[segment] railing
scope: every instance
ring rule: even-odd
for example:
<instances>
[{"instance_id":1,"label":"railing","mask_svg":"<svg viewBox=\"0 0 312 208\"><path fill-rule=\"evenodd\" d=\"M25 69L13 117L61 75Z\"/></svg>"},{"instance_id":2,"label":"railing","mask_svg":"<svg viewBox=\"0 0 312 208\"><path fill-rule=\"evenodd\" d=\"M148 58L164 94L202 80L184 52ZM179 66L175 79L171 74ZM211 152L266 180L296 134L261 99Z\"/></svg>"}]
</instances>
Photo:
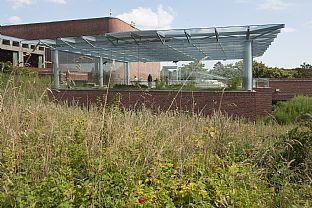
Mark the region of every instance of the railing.
<instances>
[{"instance_id":1,"label":"railing","mask_svg":"<svg viewBox=\"0 0 312 208\"><path fill-rule=\"evenodd\" d=\"M254 78L253 81L253 87L256 88L268 88L269 86L269 79L267 78Z\"/></svg>"}]
</instances>

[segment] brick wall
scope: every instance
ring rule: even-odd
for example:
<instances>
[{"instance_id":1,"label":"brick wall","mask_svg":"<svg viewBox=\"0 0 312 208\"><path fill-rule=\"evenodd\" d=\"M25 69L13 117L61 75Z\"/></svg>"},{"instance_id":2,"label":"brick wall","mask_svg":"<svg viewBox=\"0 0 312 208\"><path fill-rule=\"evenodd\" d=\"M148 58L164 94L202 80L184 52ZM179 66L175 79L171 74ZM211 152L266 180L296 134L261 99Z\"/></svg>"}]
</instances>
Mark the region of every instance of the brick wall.
<instances>
[{"instance_id":1,"label":"brick wall","mask_svg":"<svg viewBox=\"0 0 312 208\"><path fill-rule=\"evenodd\" d=\"M243 117L255 121L258 112L262 114L271 110L271 105L265 103L267 102L271 103L271 100L257 98L256 93L258 92L182 92L178 94L176 91L110 91L108 95L108 103L111 104L117 96L116 94L121 97L120 106L136 110L144 106L156 111L158 110L165 111L169 109L192 113L198 113L204 115L210 115L215 111L219 110L235 117ZM102 103L106 95L106 91L96 90L61 90L49 92L49 100L57 102L66 102L70 104L76 104L84 106L90 105L92 103L98 103L100 99ZM260 93L269 97L269 91Z\"/></svg>"},{"instance_id":2,"label":"brick wall","mask_svg":"<svg viewBox=\"0 0 312 208\"><path fill-rule=\"evenodd\" d=\"M312 79L272 79L269 81L269 85L272 89L273 93L272 97L273 101L284 100L288 100L295 96L299 95L312 96Z\"/></svg>"},{"instance_id":3,"label":"brick wall","mask_svg":"<svg viewBox=\"0 0 312 208\"><path fill-rule=\"evenodd\" d=\"M270 88L254 88L254 89L256 92L256 115L259 116L264 116L270 114L272 111L272 89Z\"/></svg>"}]
</instances>

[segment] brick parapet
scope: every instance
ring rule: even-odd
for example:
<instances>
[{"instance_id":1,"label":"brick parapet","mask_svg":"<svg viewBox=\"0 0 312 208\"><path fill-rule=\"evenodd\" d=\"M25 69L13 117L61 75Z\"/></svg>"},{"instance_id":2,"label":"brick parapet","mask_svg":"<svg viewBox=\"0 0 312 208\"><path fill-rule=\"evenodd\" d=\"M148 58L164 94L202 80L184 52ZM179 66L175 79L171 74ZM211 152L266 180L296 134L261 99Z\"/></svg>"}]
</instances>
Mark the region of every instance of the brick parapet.
<instances>
[{"instance_id":1,"label":"brick parapet","mask_svg":"<svg viewBox=\"0 0 312 208\"><path fill-rule=\"evenodd\" d=\"M284 100L288 100L295 96L303 95L304 96L312 96L312 79L272 79L269 81L269 85L272 89L273 97L271 98L275 101Z\"/></svg>"},{"instance_id":2,"label":"brick parapet","mask_svg":"<svg viewBox=\"0 0 312 208\"><path fill-rule=\"evenodd\" d=\"M162 110L160 111L175 110L180 112L195 113L195 114L210 115L216 111L220 111L234 117L243 117L253 121L256 119L257 113L263 114L271 109L271 105L267 104L261 104L261 102L267 102L271 103L271 100L264 99L260 99L256 95L257 92L189 92L184 91L179 93L175 91L128 91L114 90L109 92L106 103L111 104L118 98L120 98L119 106L136 110L145 107L149 108L155 111ZM95 104L103 103L106 96L106 91L102 90L61 90L49 92L49 98L51 101L62 102L83 106L88 106ZM266 90L265 94L269 97L269 94Z\"/></svg>"}]
</instances>

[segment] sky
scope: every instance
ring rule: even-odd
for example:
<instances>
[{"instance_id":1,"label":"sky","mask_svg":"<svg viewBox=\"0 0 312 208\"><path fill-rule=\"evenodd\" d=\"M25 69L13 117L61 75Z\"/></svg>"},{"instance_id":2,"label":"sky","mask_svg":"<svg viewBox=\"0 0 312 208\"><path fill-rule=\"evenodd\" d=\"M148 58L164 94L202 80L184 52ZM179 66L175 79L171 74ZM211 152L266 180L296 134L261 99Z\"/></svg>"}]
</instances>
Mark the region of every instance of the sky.
<instances>
[{"instance_id":1,"label":"sky","mask_svg":"<svg viewBox=\"0 0 312 208\"><path fill-rule=\"evenodd\" d=\"M0 0L1 9L0 16L0 25L8 25L26 23L68 20L111 16L119 18L129 23L133 22L138 29L175 29L222 26L245 25L280 23L287 25L285 27L262 57L255 59L273 67L294 68L299 66L304 62L312 64L312 0L200 0L109 0L4 0Z\"/></svg>"}]
</instances>

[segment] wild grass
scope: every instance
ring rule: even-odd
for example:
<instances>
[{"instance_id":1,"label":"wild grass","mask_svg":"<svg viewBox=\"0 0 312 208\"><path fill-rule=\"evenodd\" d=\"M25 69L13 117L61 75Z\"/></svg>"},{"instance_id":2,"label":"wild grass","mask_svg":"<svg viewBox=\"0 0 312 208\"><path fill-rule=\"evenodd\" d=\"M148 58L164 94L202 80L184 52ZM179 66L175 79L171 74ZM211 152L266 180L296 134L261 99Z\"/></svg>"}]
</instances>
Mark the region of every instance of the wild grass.
<instances>
[{"instance_id":1,"label":"wild grass","mask_svg":"<svg viewBox=\"0 0 312 208\"><path fill-rule=\"evenodd\" d=\"M270 157L270 150L275 148L276 142L281 142L284 135L295 126L272 124L257 124L231 118L217 113L210 117L193 116L177 112L153 113L147 109L138 112L121 110L114 106L107 107L103 110L96 107L85 109L79 107L55 104L47 101L46 92L49 83L36 77L5 77L1 76L2 110L0 114L0 207L206 207L268 207L311 206L311 184L305 181L300 183L294 182L282 176L271 183L268 172L277 173L261 163ZM279 164L272 163L273 167L280 171ZM291 169L282 172L292 174ZM137 200L143 198L144 202Z\"/></svg>"},{"instance_id":2,"label":"wild grass","mask_svg":"<svg viewBox=\"0 0 312 208\"><path fill-rule=\"evenodd\" d=\"M273 110L272 114L276 120L277 121L282 124L287 124L295 122L297 117L306 113L311 114L312 112L312 99L311 97L303 96L297 96L288 101L281 102L276 105Z\"/></svg>"}]
</instances>

